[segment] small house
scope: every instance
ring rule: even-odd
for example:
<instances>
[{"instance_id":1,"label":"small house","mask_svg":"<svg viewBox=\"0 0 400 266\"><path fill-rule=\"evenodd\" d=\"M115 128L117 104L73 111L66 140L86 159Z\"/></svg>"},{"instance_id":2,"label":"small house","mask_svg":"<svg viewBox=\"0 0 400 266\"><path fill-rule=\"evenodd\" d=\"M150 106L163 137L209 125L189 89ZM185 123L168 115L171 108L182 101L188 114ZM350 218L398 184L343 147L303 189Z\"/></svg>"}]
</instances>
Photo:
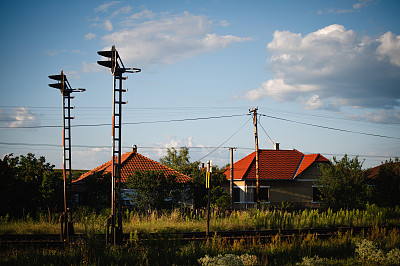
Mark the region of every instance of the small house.
<instances>
[{"instance_id":1,"label":"small house","mask_svg":"<svg viewBox=\"0 0 400 266\"><path fill-rule=\"evenodd\" d=\"M258 156L259 160L258 196L260 204L279 205L286 203L296 207L319 207L318 198L318 187L314 182L320 177L320 171L319 167L321 163L329 163L329 160L320 154L304 154L297 150L280 150L278 144L275 149L261 149ZM256 157L256 156L254 152L233 164L233 196L232 194L234 208L239 209L256 206L257 199ZM227 180L225 188L230 191L231 171L229 166L224 172Z\"/></svg>"},{"instance_id":2,"label":"small house","mask_svg":"<svg viewBox=\"0 0 400 266\"><path fill-rule=\"evenodd\" d=\"M136 146L133 147L131 152L124 153L121 157L121 180L122 184L126 181L129 176L133 176L136 171L156 171L164 173L165 177L171 176L175 176L178 183L184 183L188 181L190 177L181 173L158 162L150 159L142 155L137 152ZM111 160L83 174L79 177L72 181L72 192L75 194L76 202L83 203L83 204L89 200L87 194L88 189L87 185L89 178L95 175L111 174L112 166L112 160ZM122 195L127 194L127 195L134 192L123 188L121 191ZM110 187L111 189L111 182Z\"/></svg>"}]
</instances>

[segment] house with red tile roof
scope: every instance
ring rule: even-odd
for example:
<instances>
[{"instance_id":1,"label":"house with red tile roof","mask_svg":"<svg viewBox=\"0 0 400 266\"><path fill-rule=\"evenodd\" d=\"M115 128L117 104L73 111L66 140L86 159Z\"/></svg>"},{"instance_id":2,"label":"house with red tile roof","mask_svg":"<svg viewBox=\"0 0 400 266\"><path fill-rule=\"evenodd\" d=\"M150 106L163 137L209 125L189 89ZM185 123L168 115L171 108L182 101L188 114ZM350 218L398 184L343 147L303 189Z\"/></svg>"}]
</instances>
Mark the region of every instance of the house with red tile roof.
<instances>
[{"instance_id":1,"label":"house with red tile roof","mask_svg":"<svg viewBox=\"0 0 400 266\"><path fill-rule=\"evenodd\" d=\"M329 163L329 160L320 154L304 154L295 149L291 150L281 150L277 148L273 150L259 150L259 197L262 204L279 205L283 202L292 204L293 206L306 207L318 207L319 205L317 198L318 189L313 182L320 177L319 165L322 163ZM233 164L233 200L235 208L244 208L253 206L257 203L256 190L256 170L255 151ZM229 184L231 177L231 170L229 166L224 172L227 179L226 187L229 191Z\"/></svg>"},{"instance_id":2,"label":"house with red tile roof","mask_svg":"<svg viewBox=\"0 0 400 266\"><path fill-rule=\"evenodd\" d=\"M171 176L175 176L178 183L184 183L188 181L190 177L179 172L160 163L150 159L138 153L136 148L132 148L132 151L122 154L121 159L121 181L122 183L126 182L127 178L132 175L133 176L136 171L156 171L163 172L166 177ZM83 174L76 179L72 181L72 192L79 198L84 198L85 191L87 189L85 185L86 181L92 176L96 174L101 174L99 175L110 173L111 175L112 165L112 160L111 160Z\"/></svg>"},{"instance_id":3,"label":"house with red tile roof","mask_svg":"<svg viewBox=\"0 0 400 266\"><path fill-rule=\"evenodd\" d=\"M368 171L368 179L373 182L376 179L379 174L380 169L381 167L386 165L388 163L383 163L383 164L376 166L365 171ZM394 165L400 169L400 162L393 162Z\"/></svg>"}]
</instances>

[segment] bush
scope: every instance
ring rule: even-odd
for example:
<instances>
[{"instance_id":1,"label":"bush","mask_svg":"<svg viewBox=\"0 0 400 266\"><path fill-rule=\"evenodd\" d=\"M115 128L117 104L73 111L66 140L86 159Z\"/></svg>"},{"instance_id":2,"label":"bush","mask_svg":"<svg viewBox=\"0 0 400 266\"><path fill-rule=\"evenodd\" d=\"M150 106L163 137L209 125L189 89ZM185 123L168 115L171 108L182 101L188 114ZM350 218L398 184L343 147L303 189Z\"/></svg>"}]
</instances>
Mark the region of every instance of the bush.
<instances>
[{"instance_id":1,"label":"bush","mask_svg":"<svg viewBox=\"0 0 400 266\"><path fill-rule=\"evenodd\" d=\"M256 265L258 260L256 256L254 255L244 254L240 256L239 256L232 254L227 254L223 256L220 254L216 257L209 257L207 254L205 257L198 259L198 261L201 265L205 266L220 265L233 265L231 266L240 265Z\"/></svg>"},{"instance_id":2,"label":"bush","mask_svg":"<svg viewBox=\"0 0 400 266\"><path fill-rule=\"evenodd\" d=\"M363 260L379 263L383 262L384 258L384 253L379 249L377 247L372 241L365 239L364 238L361 242L357 243L356 254Z\"/></svg>"},{"instance_id":3,"label":"bush","mask_svg":"<svg viewBox=\"0 0 400 266\"><path fill-rule=\"evenodd\" d=\"M400 250L396 248L388 252L386 256L386 259L389 264L396 265L400 265Z\"/></svg>"},{"instance_id":4,"label":"bush","mask_svg":"<svg viewBox=\"0 0 400 266\"><path fill-rule=\"evenodd\" d=\"M392 265L399 265L400 263L400 250L396 248L391 250L385 255L385 253L380 249L378 249L376 245L372 241L365 239L362 240L362 241L357 244L356 253L362 260L379 264Z\"/></svg>"},{"instance_id":5,"label":"bush","mask_svg":"<svg viewBox=\"0 0 400 266\"><path fill-rule=\"evenodd\" d=\"M296 265L305 266L309 266L326 265L330 265L328 264L329 260L326 258L321 258L317 255L313 257L305 257L303 258L301 263L297 263Z\"/></svg>"}]
</instances>

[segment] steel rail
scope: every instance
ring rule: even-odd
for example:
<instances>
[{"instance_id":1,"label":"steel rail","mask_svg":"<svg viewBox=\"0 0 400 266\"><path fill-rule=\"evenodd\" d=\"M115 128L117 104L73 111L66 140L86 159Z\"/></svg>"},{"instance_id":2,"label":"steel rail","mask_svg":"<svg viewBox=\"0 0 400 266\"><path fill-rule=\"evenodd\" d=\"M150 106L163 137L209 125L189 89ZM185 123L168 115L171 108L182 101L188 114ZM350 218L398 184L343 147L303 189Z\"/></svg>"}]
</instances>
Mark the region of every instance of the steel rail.
<instances>
[{"instance_id":1,"label":"steel rail","mask_svg":"<svg viewBox=\"0 0 400 266\"><path fill-rule=\"evenodd\" d=\"M122 238L124 243L135 241L142 243L161 240L168 241L180 241L184 242L193 241L203 241L215 238L221 238L230 241L243 239L246 240L269 240L278 237L285 239L296 237L305 237L310 234L314 234L315 237L324 239L333 237L339 233L343 233L350 232L356 235L367 232L375 228L383 229L387 230L394 229L400 230L400 226L384 226L380 227L366 226L358 226L356 227L315 228L291 229L275 229L253 230L229 231L210 232L210 236L207 237L206 232L171 232L149 233L139 233L133 236L132 234L123 234ZM52 247L61 246L67 243L60 241L58 234L31 234L27 235L0 235L0 247L13 246L29 246ZM76 234L70 238L72 243L75 240L83 239L88 236L84 234ZM105 234L94 234L93 237L97 237L101 242L104 238Z\"/></svg>"}]
</instances>

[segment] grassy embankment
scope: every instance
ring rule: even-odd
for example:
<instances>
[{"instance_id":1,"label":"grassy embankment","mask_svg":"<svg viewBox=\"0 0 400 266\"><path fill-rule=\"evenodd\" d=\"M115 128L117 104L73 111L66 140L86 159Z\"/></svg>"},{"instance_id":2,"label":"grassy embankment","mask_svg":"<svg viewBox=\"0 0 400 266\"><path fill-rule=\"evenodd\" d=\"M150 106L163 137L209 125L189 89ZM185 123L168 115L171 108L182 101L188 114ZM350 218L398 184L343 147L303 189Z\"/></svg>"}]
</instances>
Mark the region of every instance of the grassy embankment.
<instances>
[{"instance_id":1,"label":"grassy embankment","mask_svg":"<svg viewBox=\"0 0 400 266\"><path fill-rule=\"evenodd\" d=\"M267 229L289 229L312 228L319 228L343 226L371 226L400 225L400 208L393 209L379 208L373 205L367 206L366 210L342 210L335 212L331 210L324 211L314 210L306 210L290 212L281 210L258 210L236 211L216 214L216 213L211 214L210 231L246 230ZM153 212L149 214L142 214L127 210L124 214L124 222L123 227L125 233L136 232L168 232L175 231L179 232L192 231L205 231L206 225L205 213L184 213L177 210L170 212ZM59 214L44 213L37 214L37 219L33 219L28 216L23 219L16 220L5 217L0 217L0 234L55 234L59 233L59 224L58 222ZM74 227L76 233L105 233L105 225L106 217L110 214L107 210L97 213L83 208L74 213Z\"/></svg>"},{"instance_id":2,"label":"grassy embankment","mask_svg":"<svg viewBox=\"0 0 400 266\"><path fill-rule=\"evenodd\" d=\"M341 211L336 212L330 211L306 210L297 212L252 210L214 215L211 220L211 231L279 228L283 229L315 227L360 226L374 226L373 230L360 235L354 235L350 232L343 234L339 233L328 239L320 239L316 234L311 234L284 239L277 235L270 241L240 239L231 242L215 237L207 241L187 243L167 240L168 232L177 231L204 231L206 224L203 213L197 216L193 213L182 214L178 211L161 213L141 214L127 211L124 216L124 233L131 233L130 242L118 247L107 246L103 238L99 238L95 233L104 233L104 223L109 211L97 213L83 208L75 213L75 230L86 235L83 239L76 240L61 248L37 248L1 247L0 252L0 264L5 265L25 264L32 265L54 264L75 265L85 264L104 265L195 265L201 262L205 265L216 260L232 265L242 259L250 265L294 265L299 262L305 265L358 265L382 265L400 264L400 232L396 229L390 230L379 228L384 225L400 225L400 208L393 210L367 206L367 210ZM4 216L0 220L0 234L59 233L58 214L40 213L35 220L29 217L17 221ZM157 240L151 240L145 243L137 241L136 232L158 232Z\"/></svg>"}]
</instances>

